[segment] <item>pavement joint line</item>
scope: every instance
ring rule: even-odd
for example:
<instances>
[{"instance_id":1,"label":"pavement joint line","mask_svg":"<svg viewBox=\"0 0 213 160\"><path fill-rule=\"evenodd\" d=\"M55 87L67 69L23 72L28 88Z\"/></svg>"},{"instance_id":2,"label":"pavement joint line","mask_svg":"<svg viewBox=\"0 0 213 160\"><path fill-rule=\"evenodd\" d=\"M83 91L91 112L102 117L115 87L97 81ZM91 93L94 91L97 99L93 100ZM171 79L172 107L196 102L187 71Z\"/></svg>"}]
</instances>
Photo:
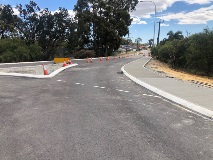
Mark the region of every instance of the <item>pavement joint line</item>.
<instances>
[{"instance_id":1,"label":"pavement joint line","mask_svg":"<svg viewBox=\"0 0 213 160\"><path fill-rule=\"evenodd\" d=\"M124 65L121 69L126 76L136 83L150 90L155 93L168 99L176 103L186 107L187 108L193 111L203 115L211 119L213 119L213 111L210 110L198 105L191 102L185 100L176 96L159 89L140 80L130 74L125 70L125 66L131 63L133 63L143 58L140 58L140 59L133 61ZM152 58L150 58L143 66L146 70L145 66Z\"/></svg>"},{"instance_id":2,"label":"pavement joint line","mask_svg":"<svg viewBox=\"0 0 213 160\"><path fill-rule=\"evenodd\" d=\"M14 73L10 73L0 72L0 76L13 76L20 77L35 78L39 78L37 79L41 78L39 79L51 78L53 77L64 70L68 68L70 68L78 65L76 62L75 64L69 65L65 67L62 67L58 69L57 70L52 72L48 75L38 75L28 74Z\"/></svg>"}]
</instances>

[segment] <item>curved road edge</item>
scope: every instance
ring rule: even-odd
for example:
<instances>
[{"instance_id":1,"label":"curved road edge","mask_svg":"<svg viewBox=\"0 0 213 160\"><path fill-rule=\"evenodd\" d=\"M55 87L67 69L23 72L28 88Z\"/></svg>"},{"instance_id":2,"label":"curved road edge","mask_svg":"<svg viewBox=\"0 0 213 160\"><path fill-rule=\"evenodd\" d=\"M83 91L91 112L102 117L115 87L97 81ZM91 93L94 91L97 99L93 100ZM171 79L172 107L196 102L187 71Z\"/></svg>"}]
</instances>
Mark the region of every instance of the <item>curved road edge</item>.
<instances>
[{"instance_id":1,"label":"curved road edge","mask_svg":"<svg viewBox=\"0 0 213 160\"><path fill-rule=\"evenodd\" d=\"M42 79L47 78L51 78L53 77L62 71L68 68L69 68L79 65L77 63L64 67L62 67L53 72L48 75L38 75L28 74L14 73L8 73L0 72L0 75L7 76L12 76L21 77L36 78L44 78Z\"/></svg>"},{"instance_id":2,"label":"curved road edge","mask_svg":"<svg viewBox=\"0 0 213 160\"><path fill-rule=\"evenodd\" d=\"M129 78L136 83L144 87L153 92L170 100L187 108L198 113L207 117L211 119L213 119L213 111L210 110L203 107L190 102L176 96L159 89L153 86L142 81L131 75L131 73L126 72L125 67L125 66L130 64L136 62L134 61L124 65L121 69L121 71ZM145 66L151 59L151 57L143 66L146 70Z\"/></svg>"}]
</instances>

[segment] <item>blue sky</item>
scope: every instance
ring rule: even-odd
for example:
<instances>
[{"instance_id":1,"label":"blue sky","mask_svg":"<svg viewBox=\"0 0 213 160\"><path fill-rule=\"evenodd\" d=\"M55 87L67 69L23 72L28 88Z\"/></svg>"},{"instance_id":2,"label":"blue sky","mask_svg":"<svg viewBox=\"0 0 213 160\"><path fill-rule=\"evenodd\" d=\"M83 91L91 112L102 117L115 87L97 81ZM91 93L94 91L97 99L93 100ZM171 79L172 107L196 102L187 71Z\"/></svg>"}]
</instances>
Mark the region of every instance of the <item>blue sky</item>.
<instances>
[{"instance_id":1,"label":"blue sky","mask_svg":"<svg viewBox=\"0 0 213 160\"><path fill-rule=\"evenodd\" d=\"M202 32L204 28L209 27L207 28L213 29L213 0L154 0L151 2L139 2L136 8L136 11L130 13L133 18L133 22L130 28L130 37L134 42L136 38L142 38L143 43L145 43L154 36L154 21L156 26L155 31L155 44L157 39L159 19L164 20L164 23L162 23L161 28L160 40L167 37L167 33L171 30L174 32L178 31L182 31L184 36L186 36L188 31L189 36L191 34ZM47 8L52 11L56 11L60 7L64 7L70 11L70 14L73 14L72 10L73 10L75 3L76 5L77 0L34 0L40 8ZM14 7L17 4L28 4L30 0L0 0L0 4L9 4ZM156 7L156 20L155 17L155 5Z\"/></svg>"}]
</instances>

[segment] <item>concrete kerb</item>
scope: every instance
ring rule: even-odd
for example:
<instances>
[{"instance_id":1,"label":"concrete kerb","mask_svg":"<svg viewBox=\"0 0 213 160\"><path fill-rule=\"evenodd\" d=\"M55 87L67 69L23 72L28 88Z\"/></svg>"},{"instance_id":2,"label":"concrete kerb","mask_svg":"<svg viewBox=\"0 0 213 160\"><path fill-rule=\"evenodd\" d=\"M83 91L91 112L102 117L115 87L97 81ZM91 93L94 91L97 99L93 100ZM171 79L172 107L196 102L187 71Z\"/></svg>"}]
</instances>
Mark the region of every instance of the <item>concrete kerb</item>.
<instances>
[{"instance_id":1,"label":"concrete kerb","mask_svg":"<svg viewBox=\"0 0 213 160\"><path fill-rule=\"evenodd\" d=\"M131 63L136 62L134 61L124 65L121 69L121 71L129 78L136 83L144 87L153 92L170 100L187 108L195 112L203 115L211 119L213 119L213 111L207 109L203 107L187 101L183 99L166 92L148 84L138 79L125 71L125 66ZM144 65L143 67L146 69L145 66L152 58L150 58Z\"/></svg>"},{"instance_id":2,"label":"concrete kerb","mask_svg":"<svg viewBox=\"0 0 213 160\"><path fill-rule=\"evenodd\" d=\"M38 63L38 62L41 63L50 62L48 61L37 61L35 62L24 62L10 63L0 63L0 67L1 65L10 64L25 64Z\"/></svg>"},{"instance_id":3,"label":"concrete kerb","mask_svg":"<svg viewBox=\"0 0 213 160\"><path fill-rule=\"evenodd\" d=\"M69 65L65 67L62 67L53 72L52 72L48 75L38 75L28 74L14 73L8 73L0 72L0 75L7 76L12 76L21 77L36 78L43 78L41 79L47 78L51 78L53 77L62 71L68 68L70 68L78 65L76 62L75 64Z\"/></svg>"}]
</instances>

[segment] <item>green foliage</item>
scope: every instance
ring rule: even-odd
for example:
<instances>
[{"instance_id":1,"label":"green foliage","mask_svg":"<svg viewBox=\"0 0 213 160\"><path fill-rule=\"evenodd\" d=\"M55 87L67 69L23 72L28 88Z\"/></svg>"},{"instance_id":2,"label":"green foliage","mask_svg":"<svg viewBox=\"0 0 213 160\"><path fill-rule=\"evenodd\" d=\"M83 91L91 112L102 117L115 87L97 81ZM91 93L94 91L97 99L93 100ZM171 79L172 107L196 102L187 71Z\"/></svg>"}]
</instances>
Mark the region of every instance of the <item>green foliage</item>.
<instances>
[{"instance_id":1,"label":"green foliage","mask_svg":"<svg viewBox=\"0 0 213 160\"><path fill-rule=\"evenodd\" d=\"M213 31L207 28L201 33L193 35L189 38L190 45L189 46L187 56L187 65L188 69L195 70L196 70L199 72L203 72L207 75L211 75L209 74L213 73Z\"/></svg>"},{"instance_id":2,"label":"green foliage","mask_svg":"<svg viewBox=\"0 0 213 160\"><path fill-rule=\"evenodd\" d=\"M101 54L108 55L119 48L121 42L121 38L129 33L128 27L131 25L131 20L130 16L129 11L133 10L138 2L138 0L119 0L121 1L114 0L110 1L96 0L90 0L86 1L82 0L78 0L76 5L74 9L76 12L76 19L78 19L78 25L77 30L79 47L82 49L87 48L93 48L98 54L101 49L101 52L106 52Z\"/></svg>"},{"instance_id":3,"label":"green foliage","mask_svg":"<svg viewBox=\"0 0 213 160\"><path fill-rule=\"evenodd\" d=\"M18 29L21 34L22 38L25 39L26 43L29 44L33 44L38 43L38 44L42 49L42 51L46 54L42 57L46 60L52 59L57 51L57 49L65 46L64 44L66 41L67 45L66 46L70 49L74 49L77 45L78 44L73 42L77 42L76 29L76 27L75 22L73 22L69 14L67 9L63 8L59 8L57 12L53 13L51 13L46 7L44 10L40 10L40 9L36 3L30 0L29 4L27 4L23 6L20 4L16 6L20 14L21 20L22 21L17 22Z\"/></svg>"},{"instance_id":4,"label":"green foliage","mask_svg":"<svg viewBox=\"0 0 213 160\"><path fill-rule=\"evenodd\" d=\"M37 61L44 60L44 56L45 56L43 52L42 53L42 49L39 45L38 47L38 44L32 44L28 46L29 54L29 60L32 61Z\"/></svg>"},{"instance_id":5,"label":"green foliage","mask_svg":"<svg viewBox=\"0 0 213 160\"><path fill-rule=\"evenodd\" d=\"M58 48L68 48L69 53L84 49L89 50L93 49L97 55L95 56L110 55L119 48L121 42L121 38L129 33L128 27L131 25L130 11L134 10L139 0L114 0L110 1L96 0L78 0L74 9L76 12L75 18L70 17L66 8L59 8L57 12L52 13L46 8L42 10L40 8L34 1L29 1L29 3L24 5L19 4L15 7L19 12L19 16L13 15L13 11L11 5L4 6L0 8L0 38L10 38L14 37L23 39L28 46L33 44L38 45L42 48L44 55L41 55L45 60L52 59L57 52ZM32 55L22 56L28 53L29 47L27 51L24 48L17 49L17 54L23 52L20 59L16 58L18 62L21 59L25 60L30 59L34 60L39 56L35 53ZM11 55L17 48L10 51L7 55Z\"/></svg>"},{"instance_id":6,"label":"green foliage","mask_svg":"<svg viewBox=\"0 0 213 160\"><path fill-rule=\"evenodd\" d=\"M33 61L42 60L43 56L41 49L38 45L26 45L24 41L19 39L3 39L1 40L0 41L0 62L16 62L29 61Z\"/></svg>"},{"instance_id":7,"label":"green foliage","mask_svg":"<svg viewBox=\"0 0 213 160\"><path fill-rule=\"evenodd\" d=\"M164 39L157 47L156 49L157 53L157 58L162 61L171 64L175 69L175 67L182 68L190 72L191 72L204 75L211 75L213 72L213 31L206 28L203 32L196 34L193 35L188 38L183 38L182 33L179 31L175 33L174 34L171 30L168 34L168 39Z\"/></svg>"},{"instance_id":8,"label":"green foliage","mask_svg":"<svg viewBox=\"0 0 213 160\"><path fill-rule=\"evenodd\" d=\"M168 43L164 43L166 44L158 48L158 54L157 55L159 60L160 60L167 63L170 61L171 61L171 56L174 48L170 42L166 42Z\"/></svg>"},{"instance_id":9,"label":"green foliage","mask_svg":"<svg viewBox=\"0 0 213 160\"><path fill-rule=\"evenodd\" d=\"M20 4L16 6L16 8L19 12L20 13L19 16L21 17L21 21L18 21L17 24L17 28L22 35L24 39L25 39L28 44L32 44L35 43L39 29L38 30L39 16L38 11L39 13L40 9L36 3L32 1L30 1L29 4L26 4L25 7Z\"/></svg>"},{"instance_id":10,"label":"green foliage","mask_svg":"<svg viewBox=\"0 0 213 160\"><path fill-rule=\"evenodd\" d=\"M17 27L16 29L16 23L19 19L16 15L12 15L14 14L14 12L11 6L9 5L3 5L5 6L0 6L0 38L3 39L8 37L12 37L16 36L17 30L16 31Z\"/></svg>"},{"instance_id":11,"label":"green foliage","mask_svg":"<svg viewBox=\"0 0 213 160\"><path fill-rule=\"evenodd\" d=\"M75 53L74 54L75 59L76 58L83 59L89 57L87 58L95 57L95 52L92 50L81 50Z\"/></svg>"},{"instance_id":12,"label":"green foliage","mask_svg":"<svg viewBox=\"0 0 213 160\"><path fill-rule=\"evenodd\" d=\"M121 38L121 45L128 45L129 44L129 40L125 38Z\"/></svg>"}]
</instances>

